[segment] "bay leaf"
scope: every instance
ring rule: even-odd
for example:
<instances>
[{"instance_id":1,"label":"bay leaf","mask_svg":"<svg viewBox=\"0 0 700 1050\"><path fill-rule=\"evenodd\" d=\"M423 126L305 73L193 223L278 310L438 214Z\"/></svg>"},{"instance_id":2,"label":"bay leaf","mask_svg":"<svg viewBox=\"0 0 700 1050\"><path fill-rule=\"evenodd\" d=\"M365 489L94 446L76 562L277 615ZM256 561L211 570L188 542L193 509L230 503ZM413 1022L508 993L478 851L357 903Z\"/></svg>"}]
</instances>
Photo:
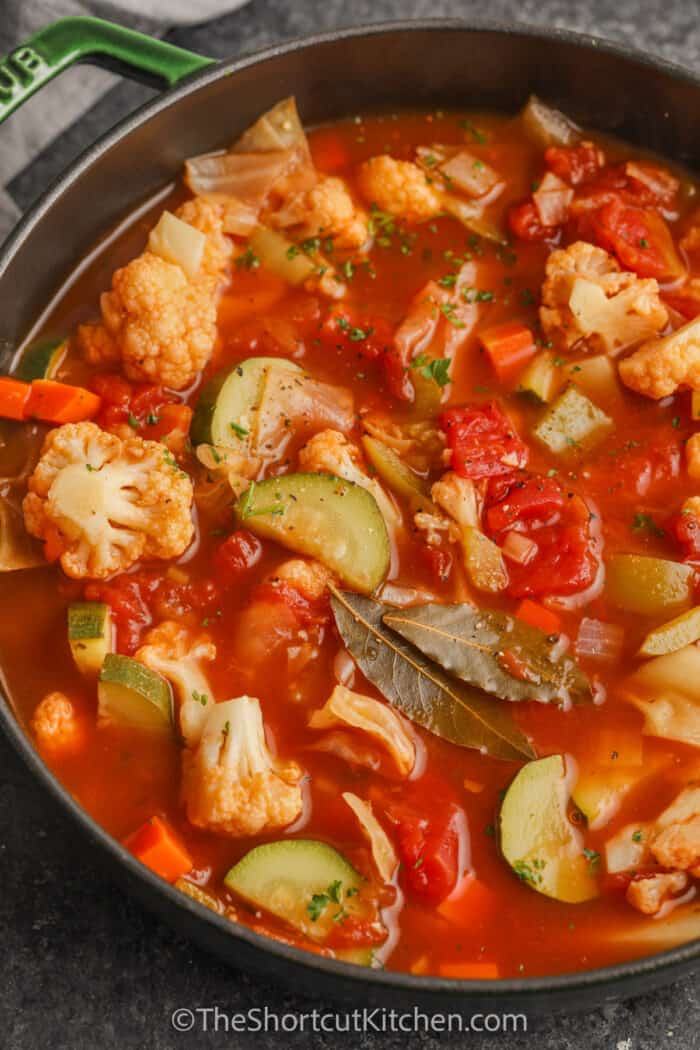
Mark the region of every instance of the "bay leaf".
<instances>
[{"instance_id":1,"label":"bay leaf","mask_svg":"<svg viewBox=\"0 0 700 1050\"><path fill-rule=\"evenodd\" d=\"M589 680L572 657L563 652L560 638L545 633L504 612L479 609L469 604L448 605L429 603L386 613L384 622L452 676L504 700L519 701L532 700L555 701L564 705L592 700L592 692Z\"/></svg>"},{"instance_id":2,"label":"bay leaf","mask_svg":"<svg viewBox=\"0 0 700 1050\"><path fill-rule=\"evenodd\" d=\"M433 733L460 746L480 750L496 758L514 761L535 757L530 744L515 723L509 706L493 699L482 691L454 681L411 645L384 625L381 618L390 611L390 606L353 593L343 592L331 585L331 604L337 627L344 643L365 675L391 704L412 721Z\"/></svg>"}]
</instances>

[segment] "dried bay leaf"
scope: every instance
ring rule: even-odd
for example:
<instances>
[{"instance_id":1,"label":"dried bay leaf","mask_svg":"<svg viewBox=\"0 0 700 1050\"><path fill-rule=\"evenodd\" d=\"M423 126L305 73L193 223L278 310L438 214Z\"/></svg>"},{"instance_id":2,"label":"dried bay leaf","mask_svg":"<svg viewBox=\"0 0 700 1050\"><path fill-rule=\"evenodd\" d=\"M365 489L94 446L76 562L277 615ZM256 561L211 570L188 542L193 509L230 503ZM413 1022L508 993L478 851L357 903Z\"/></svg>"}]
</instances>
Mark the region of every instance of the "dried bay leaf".
<instances>
[{"instance_id":1,"label":"dried bay leaf","mask_svg":"<svg viewBox=\"0 0 700 1050\"><path fill-rule=\"evenodd\" d=\"M590 682L573 658L562 651L561 641L501 611L481 610L469 604L448 605L430 603L400 610L392 610L384 615L384 623L412 644L450 675L505 700L520 701L529 700L554 701L564 704L593 700Z\"/></svg>"},{"instance_id":2,"label":"dried bay leaf","mask_svg":"<svg viewBox=\"0 0 700 1050\"><path fill-rule=\"evenodd\" d=\"M384 625L382 619L392 607L352 593L342 592L331 585L331 603L337 627L344 643L365 675L392 705L412 721L439 736L461 746L481 750L496 758L515 761L535 757L531 746L514 721L511 709L482 691L453 680L402 638Z\"/></svg>"}]
</instances>

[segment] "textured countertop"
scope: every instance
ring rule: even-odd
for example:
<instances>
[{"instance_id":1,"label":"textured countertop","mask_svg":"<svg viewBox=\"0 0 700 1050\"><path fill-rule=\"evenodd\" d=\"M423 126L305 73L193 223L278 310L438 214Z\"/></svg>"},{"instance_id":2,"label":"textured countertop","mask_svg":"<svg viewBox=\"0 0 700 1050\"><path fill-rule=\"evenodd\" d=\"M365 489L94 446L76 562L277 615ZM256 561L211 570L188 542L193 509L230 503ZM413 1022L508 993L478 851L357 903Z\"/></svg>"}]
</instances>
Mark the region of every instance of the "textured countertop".
<instances>
[{"instance_id":1,"label":"textured countertop","mask_svg":"<svg viewBox=\"0 0 700 1050\"><path fill-rule=\"evenodd\" d=\"M397 1050L406 1043L406 1035L225 1034L196 1030L187 1035L177 1034L170 1023L175 1008L218 1006L229 1013L268 1006L280 1012L310 1010L311 1002L223 966L161 924L114 888L66 820L44 796L4 740L0 739L0 938L2 990L0 997L0 1046L13 1050L162 1050L216 1046L353 1048ZM286 38L341 25L397 17L454 15L510 19L583 30L651 50L693 66L700 56L700 23L697 0L491 0L490 4L440 0L253 0L249 7L218 20L169 35L171 40L216 57L234 55ZM536 1039L543 1050L660 1050L665 1047L700 1048L700 1002L696 978L677 983L671 989L572 1018L531 1021L528 1036L451 1036L452 1046L518 1050ZM145 96L142 89L120 83L78 125L60 136L11 186L13 198L24 208L75 154ZM420 1035L411 1040L433 1049L448 1037Z\"/></svg>"}]
</instances>

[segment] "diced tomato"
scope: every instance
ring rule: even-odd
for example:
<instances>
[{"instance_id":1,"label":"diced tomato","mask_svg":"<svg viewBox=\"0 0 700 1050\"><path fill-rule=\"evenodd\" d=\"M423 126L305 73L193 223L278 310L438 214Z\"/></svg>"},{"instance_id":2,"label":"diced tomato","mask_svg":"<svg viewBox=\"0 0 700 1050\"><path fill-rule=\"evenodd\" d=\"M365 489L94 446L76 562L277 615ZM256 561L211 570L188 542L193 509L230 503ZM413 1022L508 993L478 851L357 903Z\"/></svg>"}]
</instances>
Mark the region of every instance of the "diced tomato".
<instances>
[{"instance_id":1,"label":"diced tomato","mask_svg":"<svg viewBox=\"0 0 700 1050\"><path fill-rule=\"evenodd\" d=\"M685 288L680 288L677 294L670 295L666 294L662 296L664 303L671 309L677 312L684 320L692 320L700 314L700 296L693 294L690 288L686 292Z\"/></svg>"},{"instance_id":2,"label":"diced tomato","mask_svg":"<svg viewBox=\"0 0 700 1050\"><path fill-rule=\"evenodd\" d=\"M514 236L522 240L531 241L540 241L552 238L557 234L559 228L544 226L540 220L538 211L533 201L528 201L512 206L508 212L508 225Z\"/></svg>"},{"instance_id":3,"label":"diced tomato","mask_svg":"<svg viewBox=\"0 0 700 1050\"><path fill-rule=\"evenodd\" d=\"M602 207L593 218L592 223L594 236L598 245L615 254L624 268L634 271L640 276L654 278L666 282L676 280L684 275L685 269L676 251L670 231L663 217L655 211L626 205L617 197Z\"/></svg>"},{"instance_id":4,"label":"diced tomato","mask_svg":"<svg viewBox=\"0 0 700 1050\"><path fill-rule=\"evenodd\" d=\"M466 825L463 811L453 802L434 810L435 815L428 818L408 805L398 804L390 806L387 810L387 816L397 827L397 839L398 851L402 866L402 881L407 892L433 903L444 900L456 886L459 875L459 865L462 830Z\"/></svg>"},{"instance_id":5,"label":"diced tomato","mask_svg":"<svg viewBox=\"0 0 700 1050\"><path fill-rule=\"evenodd\" d=\"M604 163L604 153L596 146L588 141L573 147L548 147L545 151L544 157L547 167L559 177L571 185L576 186L592 179L598 174Z\"/></svg>"},{"instance_id":6,"label":"diced tomato","mask_svg":"<svg viewBox=\"0 0 700 1050\"><path fill-rule=\"evenodd\" d=\"M84 595L86 600L106 603L110 608L116 635L116 647L118 652L131 656L139 646L142 633L152 622L152 614L147 600L157 587L158 579L146 580L141 574L125 575L118 576L106 583L90 583L85 588Z\"/></svg>"},{"instance_id":7,"label":"diced tomato","mask_svg":"<svg viewBox=\"0 0 700 1050\"><path fill-rule=\"evenodd\" d=\"M527 479L497 480L489 484L485 521L488 532L496 542L502 541L505 531L514 529L530 539L538 546L535 555L526 565L510 564L508 592L512 597L523 598L550 594L563 595L577 593L593 583L597 569L597 562L593 547L590 526L590 514L585 504L579 497L564 492L554 479L534 475Z\"/></svg>"},{"instance_id":8,"label":"diced tomato","mask_svg":"<svg viewBox=\"0 0 700 1050\"><path fill-rule=\"evenodd\" d=\"M668 206L672 205L680 187L679 180L667 170L656 165L636 161L626 162L625 171L628 182L627 189L629 193L633 195L640 204L658 206L664 205Z\"/></svg>"},{"instance_id":9,"label":"diced tomato","mask_svg":"<svg viewBox=\"0 0 700 1050\"><path fill-rule=\"evenodd\" d=\"M489 486L489 501L494 500L486 512L486 523L491 534L497 534L526 523L538 528L556 521L565 503L565 497L560 485L554 478L549 478L539 475L532 475L526 478L491 482Z\"/></svg>"},{"instance_id":10,"label":"diced tomato","mask_svg":"<svg viewBox=\"0 0 700 1050\"><path fill-rule=\"evenodd\" d=\"M281 604L292 612L299 626L308 626L314 624L324 624L330 617L330 610L329 597L326 591L319 599L313 599L308 597L295 587L279 579L263 583L254 590L253 601L271 604Z\"/></svg>"},{"instance_id":11,"label":"diced tomato","mask_svg":"<svg viewBox=\"0 0 700 1050\"><path fill-rule=\"evenodd\" d=\"M700 559L700 518L694 514L688 514L680 513L672 518L668 524L668 530L675 539L683 553L684 558L690 560Z\"/></svg>"},{"instance_id":12,"label":"diced tomato","mask_svg":"<svg viewBox=\"0 0 700 1050\"><path fill-rule=\"evenodd\" d=\"M395 345L393 328L385 319L354 316L345 308L330 313L319 329L322 343L353 355L356 359L381 363L389 392L398 400L413 401L415 393L408 374L408 362L404 361Z\"/></svg>"},{"instance_id":13,"label":"diced tomato","mask_svg":"<svg viewBox=\"0 0 700 1050\"><path fill-rule=\"evenodd\" d=\"M262 544L258 538L247 530L237 530L221 543L213 555L213 565L216 576L226 587L236 583L244 576L258 563L262 555Z\"/></svg>"},{"instance_id":14,"label":"diced tomato","mask_svg":"<svg viewBox=\"0 0 700 1050\"><path fill-rule=\"evenodd\" d=\"M451 451L451 466L456 473L465 478L478 479L510 474L526 465L529 453L526 445L519 437L509 419L494 401L477 406L448 409L440 416L440 426L446 433L448 445Z\"/></svg>"},{"instance_id":15,"label":"diced tomato","mask_svg":"<svg viewBox=\"0 0 700 1050\"><path fill-rule=\"evenodd\" d=\"M95 421L104 429L111 430L129 425L136 434L151 440L159 440L177 430L187 435L193 410L179 402L177 397L155 384L132 384L117 374L107 373L94 376L90 386L102 399L103 405Z\"/></svg>"}]
</instances>

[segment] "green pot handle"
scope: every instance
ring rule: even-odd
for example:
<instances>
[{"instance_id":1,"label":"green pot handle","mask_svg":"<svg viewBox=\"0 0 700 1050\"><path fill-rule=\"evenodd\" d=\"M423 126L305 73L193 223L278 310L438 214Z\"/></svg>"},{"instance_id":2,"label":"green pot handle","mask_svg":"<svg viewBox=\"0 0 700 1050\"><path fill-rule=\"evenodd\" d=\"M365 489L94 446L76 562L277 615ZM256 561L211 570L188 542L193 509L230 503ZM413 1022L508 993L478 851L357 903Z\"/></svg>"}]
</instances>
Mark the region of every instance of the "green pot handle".
<instances>
[{"instance_id":1,"label":"green pot handle","mask_svg":"<svg viewBox=\"0 0 700 1050\"><path fill-rule=\"evenodd\" d=\"M214 64L213 60L108 21L91 17L70 17L58 21L39 31L0 62L0 124L37 91L68 67L86 61L120 72L149 83L173 85L185 77Z\"/></svg>"}]
</instances>

